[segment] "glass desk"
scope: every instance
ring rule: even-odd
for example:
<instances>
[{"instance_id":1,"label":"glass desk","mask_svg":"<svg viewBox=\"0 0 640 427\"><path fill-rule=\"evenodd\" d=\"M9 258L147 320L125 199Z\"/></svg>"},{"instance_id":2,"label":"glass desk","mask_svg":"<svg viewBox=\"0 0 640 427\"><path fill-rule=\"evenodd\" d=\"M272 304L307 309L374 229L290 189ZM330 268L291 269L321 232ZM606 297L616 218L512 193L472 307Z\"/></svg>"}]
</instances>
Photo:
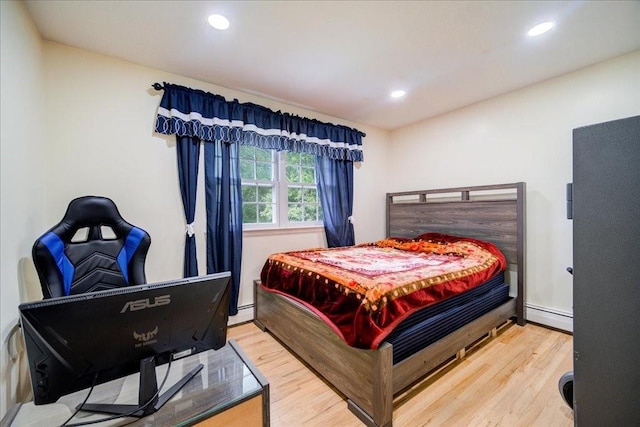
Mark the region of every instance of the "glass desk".
<instances>
[{"instance_id":1,"label":"glass desk","mask_svg":"<svg viewBox=\"0 0 640 427\"><path fill-rule=\"evenodd\" d=\"M204 365L201 371L158 411L141 419L129 418L122 418L91 425L104 426L186 426L197 425L202 427L217 425L250 427L269 426L269 386L267 381L252 363L246 357L236 342L230 339L226 346L216 351L208 351L172 362L168 377L162 391L170 387L199 363ZM83 390L60 398L56 403L36 406L31 402L22 404L13 420L8 424L12 427L61 425L73 412L75 407L84 401L88 390ZM87 403L107 403L130 404L137 403L139 374L133 374L126 377L96 386ZM108 417L108 414L94 414L81 411L68 424L72 425ZM159 387L167 373L168 363L155 368Z\"/></svg>"}]
</instances>

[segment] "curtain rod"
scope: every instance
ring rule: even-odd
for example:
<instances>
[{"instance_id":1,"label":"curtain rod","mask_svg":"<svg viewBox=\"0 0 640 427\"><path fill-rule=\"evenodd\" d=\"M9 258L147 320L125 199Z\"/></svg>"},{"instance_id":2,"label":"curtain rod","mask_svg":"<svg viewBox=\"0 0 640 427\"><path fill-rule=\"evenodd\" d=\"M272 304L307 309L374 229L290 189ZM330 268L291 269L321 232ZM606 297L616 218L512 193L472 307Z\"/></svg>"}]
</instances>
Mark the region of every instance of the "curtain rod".
<instances>
[{"instance_id":1,"label":"curtain rod","mask_svg":"<svg viewBox=\"0 0 640 427\"><path fill-rule=\"evenodd\" d=\"M164 89L164 85L161 84L156 82L157 83L152 84L151 86L156 90L162 90Z\"/></svg>"}]
</instances>

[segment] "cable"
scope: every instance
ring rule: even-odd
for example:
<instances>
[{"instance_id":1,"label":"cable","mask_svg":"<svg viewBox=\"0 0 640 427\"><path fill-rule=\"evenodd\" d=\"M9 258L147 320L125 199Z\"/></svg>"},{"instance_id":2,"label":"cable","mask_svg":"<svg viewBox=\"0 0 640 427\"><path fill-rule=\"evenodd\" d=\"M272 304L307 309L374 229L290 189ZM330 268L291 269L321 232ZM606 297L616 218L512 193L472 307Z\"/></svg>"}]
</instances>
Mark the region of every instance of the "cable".
<instances>
[{"instance_id":1,"label":"cable","mask_svg":"<svg viewBox=\"0 0 640 427\"><path fill-rule=\"evenodd\" d=\"M168 363L167 370L163 379L155 394L143 405L140 406L133 409L128 413L115 415L95 420L93 420L72 424L67 424L77 413L86 402L93 389L93 385L89 393L89 394L85 400L82 404L66 422L60 426L75 427L88 425L95 424L120 418L128 417L139 411L143 410L151 404L160 394L160 392L168 378L172 362L170 358ZM130 421L134 422L135 420Z\"/></svg>"},{"instance_id":2,"label":"cable","mask_svg":"<svg viewBox=\"0 0 640 427\"><path fill-rule=\"evenodd\" d=\"M93 391L97 381L98 376L98 372L96 372L91 386L84 400L81 405L78 406L68 419L61 424L61 427L67 426L67 423L76 416L76 415L81 409L81 408L88 400Z\"/></svg>"}]
</instances>

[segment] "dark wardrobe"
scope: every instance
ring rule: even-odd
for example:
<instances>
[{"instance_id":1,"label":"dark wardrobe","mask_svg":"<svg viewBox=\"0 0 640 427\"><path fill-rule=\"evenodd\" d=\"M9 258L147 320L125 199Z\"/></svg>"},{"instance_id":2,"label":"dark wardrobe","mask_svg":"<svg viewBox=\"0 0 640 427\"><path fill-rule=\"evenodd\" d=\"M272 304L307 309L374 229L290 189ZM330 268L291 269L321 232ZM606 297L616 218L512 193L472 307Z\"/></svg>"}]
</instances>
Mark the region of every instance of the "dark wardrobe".
<instances>
[{"instance_id":1,"label":"dark wardrobe","mask_svg":"<svg viewBox=\"0 0 640 427\"><path fill-rule=\"evenodd\" d=\"M573 401L575 425L582 427L593 426L640 426L640 116L577 128L573 132L573 184L572 188L573 248L574 382Z\"/></svg>"}]
</instances>

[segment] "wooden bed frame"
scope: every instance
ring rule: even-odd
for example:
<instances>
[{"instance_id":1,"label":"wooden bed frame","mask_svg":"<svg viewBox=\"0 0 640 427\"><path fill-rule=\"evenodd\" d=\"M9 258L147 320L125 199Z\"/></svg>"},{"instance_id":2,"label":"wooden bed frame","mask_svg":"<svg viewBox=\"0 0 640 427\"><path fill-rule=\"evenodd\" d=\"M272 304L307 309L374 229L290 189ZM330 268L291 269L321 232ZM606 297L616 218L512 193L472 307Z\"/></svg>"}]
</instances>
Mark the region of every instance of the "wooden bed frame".
<instances>
[{"instance_id":1,"label":"wooden bed frame","mask_svg":"<svg viewBox=\"0 0 640 427\"><path fill-rule=\"evenodd\" d=\"M483 239L496 244L504 253L509 264L507 279L512 279L515 271L517 275L517 286L514 290L513 280L508 281L517 295L504 304L394 365L393 360L393 346L386 341L377 350L364 350L348 346L314 313L299 303L278 294L264 291L256 280L254 291L254 321L263 330L267 330L333 386L346 396L349 409L368 426L392 426L393 398L426 376L431 371L460 354L469 346L511 318L516 318L518 325L525 325L525 183L467 187L394 193L387 193L387 237L412 237L425 232L438 232Z\"/></svg>"}]
</instances>

